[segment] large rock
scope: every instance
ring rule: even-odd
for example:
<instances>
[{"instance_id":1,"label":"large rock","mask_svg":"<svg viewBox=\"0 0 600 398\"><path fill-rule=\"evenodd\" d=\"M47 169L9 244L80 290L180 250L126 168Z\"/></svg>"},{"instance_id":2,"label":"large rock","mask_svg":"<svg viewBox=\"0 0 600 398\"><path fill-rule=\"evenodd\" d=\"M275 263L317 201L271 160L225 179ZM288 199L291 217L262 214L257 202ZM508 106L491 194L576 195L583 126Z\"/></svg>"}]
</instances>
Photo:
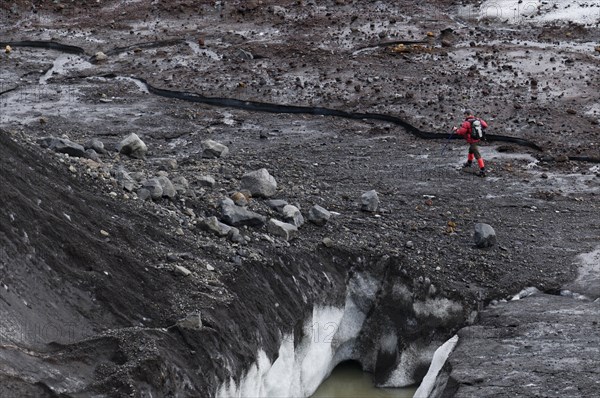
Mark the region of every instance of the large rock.
<instances>
[{"instance_id":1,"label":"large rock","mask_svg":"<svg viewBox=\"0 0 600 398\"><path fill-rule=\"evenodd\" d=\"M361 197L361 210L369 212L376 212L379 206L379 200L377 192L374 189L364 193Z\"/></svg>"},{"instance_id":2,"label":"large rock","mask_svg":"<svg viewBox=\"0 0 600 398\"><path fill-rule=\"evenodd\" d=\"M212 140L205 140L201 142L202 152L202 157L209 158L219 158L228 155L229 151L228 147L216 141Z\"/></svg>"},{"instance_id":3,"label":"large rock","mask_svg":"<svg viewBox=\"0 0 600 398\"><path fill-rule=\"evenodd\" d=\"M163 190L162 185L159 180L158 178L152 178L142 182L142 187L143 189L148 191L152 199L155 200L162 198L163 194Z\"/></svg>"},{"instance_id":4,"label":"large rock","mask_svg":"<svg viewBox=\"0 0 600 398\"><path fill-rule=\"evenodd\" d=\"M174 186L167 176L160 176L157 178L160 184L163 191L162 196L167 198L172 199L176 196L177 192Z\"/></svg>"},{"instance_id":5,"label":"large rock","mask_svg":"<svg viewBox=\"0 0 600 398\"><path fill-rule=\"evenodd\" d=\"M273 200L268 200L264 203L268 206L278 212L282 212L283 208L289 203L287 201L279 199L271 199Z\"/></svg>"},{"instance_id":6,"label":"large rock","mask_svg":"<svg viewBox=\"0 0 600 398\"><path fill-rule=\"evenodd\" d=\"M186 194L189 188L189 183L185 177L181 176L177 176L172 179L173 186L179 195L183 195Z\"/></svg>"},{"instance_id":7,"label":"large rock","mask_svg":"<svg viewBox=\"0 0 600 398\"><path fill-rule=\"evenodd\" d=\"M201 221L199 224L200 228L206 231L211 232L221 237L228 236L234 227L232 227L221 222L214 216Z\"/></svg>"},{"instance_id":8,"label":"large rock","mask_svg":"<svg viewBox=\"0 0 600 398\"><path fill-rule=\"evenodd\" d=\"M222 213L221 220L228 225L237 227L240 226L262 227L266 221L266 217L242 207L235 205L232 200L227 198L228 199L222 201L221 206Z\"/></svg>"},{"instance_id":9,"label":"large rock","mask_svg":"<svg viewBox=\"0 0 600 398\"><path fill-rule=\"evenodd\" d=\"M107 153L107 152L102 141L97 138L92 138L91 140L87 141L84 145L85 149L91 149L100 154L104 154Z\"/></svg>"},{"instance_id":10,"label":"large rock","mask_svg":"<svg viewBox=\"0 0 600 398\"><path fill-rule=\"evenodd\" d=\"M249 191L252 196L261 197L267 198L272 196L276 193L277 187L277 182L268 172L265 168L264 168L247 173L243 176L241 181L242 189Z\"/></svg>"},{"instance_id":11,"label":"large rock","mask_svg":"<svg viewBox=\"0 0 600 398\"><path fill-rule=\"evenodd\" d=\"M297 236L298 232L298 228L294 225L287 223L274 219L270 219L267 226L267 231L271 234L279 237L286 241L292 240Z\"/></svg>"},{"instance_id":12,"label":"large rock","mask_svg":"<svg viewBox=\"0 0 600 398\"><path fill-rule=\"evenodd\" d=\"M203 175L199 177L198 176L197 182L199 186L204 187L212 187L216 184L216 180L211 176L207 175Z\"/></svg>"},{"instance_id":13,"label":"large rock","mask_svg":"<svg viewBox=\"0 0 600 398\"><path fill-rule=\"evenodd\" d=\"M313 223L317 225L321 226L325 225L328 220L330 219L331 215L329 211L322 207L318 205L314 205L309 211L308 216L308 220Z\"/></svg>"},{"instance_id":14,"label":"large rock","mask_svg":"<svg viewBox=\"0 0 600 398\"><path fill-rule=\"evenodd\" d=\"M432 397L589 397L598 396L600 375L600 305L593 302L539 293L525 299L512 301L489 307L480 312L476 324L461 329L458 334L460 340L437 379Z\"/></svg>"},{"instance_id":15,"label":"large rock","mask_svg":"<svg viewBox=\"0 0 600 398\"><path fill-rule=\"evenodd\" d=\"M287 204L289 205L284 206L282 210L282 214L284 221L297 227L301 227L304 223L304 218L301 213L299 209L295 206Z\"/></svg>"},{"instance_id":16,"label":"large rock","mask_svg":"<svg viewBox=\"0 0 600 398\"><path fill-rule=\"evenodd\" d=\"M54 137L47 137L39 140L39 144L43 147L48 148L60 153L64 153L70 156L75 157L86 157L86 153L85 148L81 145L71 141L67 139Z\"/></svg>"},{"instance_id":17,"label":"large rock","mask_svg":"<svg viewBox=\"0 0 600 398\"><path fill-rule=\"evenodd\" d=\"M126 170L121 167L114 171L115 178L119 187L131 193L138 185L138 184L130 175Z\"/></svg>"},{"instance_id":18,"label":"large rock","mask_svg":"<svg viewBox=\"0 0 600 398\"><path fill-rule=\"evenodd\" d=\"M487 248L493 246L496 242L496 234L493 228L489 224L481 223L476 223L474 229L474 239L475 245L479 248Z\"/></svg>"},{"instance_id":19,"label":"large rock","mask_svg":"<svg viewBox=\"0 0 600 398\"><path fill-rule=\"evenodd\" d=\"M146 154L148 149L145 143L141 140L137 134L133 133L123 139L117 146L117 150L121 153L134 158L143 159Z\"/></svg>"}]
</instances>

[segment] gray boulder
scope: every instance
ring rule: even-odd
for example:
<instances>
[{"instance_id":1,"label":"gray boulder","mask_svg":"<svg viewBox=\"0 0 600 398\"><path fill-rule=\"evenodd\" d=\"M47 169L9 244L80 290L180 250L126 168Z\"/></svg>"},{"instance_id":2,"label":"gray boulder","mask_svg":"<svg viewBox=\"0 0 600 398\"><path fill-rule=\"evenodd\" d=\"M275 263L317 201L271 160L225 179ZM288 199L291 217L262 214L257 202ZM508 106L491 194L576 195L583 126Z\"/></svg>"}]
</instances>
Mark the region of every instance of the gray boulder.
<instances>
[{"instance_id":1,"label":"gray boulder","mask_svg":"<svg viewBox=\"0 0 600 398\"><path fill-rule=\"evenodd\" d=\"M181 176L177 176L172 179L173 186L179 195L183 195L186 194L189 188L189 183L185 177Z\"/></svg>"},{"instance_id":2,"label":"gray boulder","mask_svg":"<svg viewBox=\"0 0 600 398\"><path fill-rule=\"evenodd\" d=\"M207 158L218 158L228 155L229 151L228 147L218 142L211 140L205 140L201 142L202 153L202 157Z\"/></svg>"},{"instance_id":3,"label":"gray boulder","mask_svg":"<svg viewBox=\"0 0 600 398\"><path fill-rule=\"evenodd\" d=\"M148 191L152 199L155 200L162 198L163 194L163 189L161 184L158 178L152 178L142 182L142 188ZM142 193L141 191L138 195L141 197Z\"/></svg>"},{"instance_id":4,"label":"gray boulder","mask_svg":"<svg viewBox=\"0 0 600 398\"><path fill-rule=\"evenodd\" d=\"M176 159L172 158L154 158L156 159L152 159L152 163L161 171L172 171L177 169L178 167L178 163Z\"/></svg>"},{"instance_id":5,"label":"gray boulder","mask_svg":"<svg viewBox=\"0 0 600 398\"><path fill-rule=\"evenodd\" d=\"M266 221L266 217L242 207L235 205L231 199L222 200L221 207L222 214L221 219L225 224L236 227L243 226L262 227Z\"/></svg>"},{"instance_id":6,"label":"gray boulder","mask_svg":"<svg viewBox=\"0 0 600 398\"><path fill-rule=\"evenodd\" d=\"M282 212L283 208L289 203L287 201L279 199L271 199L273 200L268 200L264 203L268 206L278 212Z\"/></svg>"},{"instance_id":7,"label":"gray boulder","mask_svg":"<svg viewBox=\"0 0 600 398\"><path fill-rule=\"evenodd\" d=\"M86 157L86 153L85 148L81 145L64 138L47 137L39 140L38 142L42 147L51 149L56 152L68 154L69 156L76 157Z\"/></svg>"},{"instance_id":8,"label":"gray boulder","mask_svg":"<svg viewBox=\"0 0 600 398\"><path fill-rule=\"evenodd\" d=\"M298 228L294 225L287 223L274 219L270 219L267 225L267 229L270 234L277 236L281 238L286 241L292 240L297 236L298 232Z\"/></svg>"},{"instance_id":9,"label":"gray boulder","mask_svg":"<svg viewBox=\"0 0 600 398\"><path fill-rule=\"evenodd\" d=\"M377 192L374 190L370 190L361 195L361 210L369 212L376 212L379 206L379 200Z\"/></svg>"},{"instance_id":10,"label":"gray boulder","mask_svg":"<svg viewBox=\"0 0 600 398\"><path fill-rule=\"evenodd\" d=\"M233 229L235 228L220 222L215 216L207 218L199 223L199 227L205 231L212 232L217 235L221 237L228 236Z\"/></svg>"},{"instance_id":11,"label":"gray boulder","mask_svg":"<svg viewBox=\"0 0 600 398\"><path fill-rule=\"evenodd\" d=\"M86 149L85 154L85 158L92 160L99 163L100 162L100 158L98 154L95 150L91 149Z\"/></svg>"},{"instance_id":12,"label":"gray boulder","mask_svg":"<svg viewBox=\"0 0 600 398\"><path fill-rule=\"evenodd\" d=\"M119 187L129 192L131 192L137 187L137 183L130 175L127 171L122 168L120 168L114 171L115 178Z\"/></svg>"},{"instance_id":13,"label":"gray boulder","mask_svg":"<svg viewBox=\"0 0 600 398\"><path fill-rule=\"evenodd\" d=\"M479 248L485 248L492 247L496 242L496 234L493 228L489 224L481 223L477 223L474 227L474 239L475 245Z\"/></svg>"},{"instance_id":14,"label":"gray boulder","mask_svg":"<svg viewBox=\"0 0 600 398\"><path fill-rule=\"evenodd\" d=\"M284 206L282 210L282 214L284 221L297 227L301 227L304 223L304 218L301 213L299 209L295 206L287 204L289 205Z\"/></svg>"},{"instance_id":15,"label":"gray boulder","mask_svg":"<svg viewBox=\"0 0 600 398\"><path fill-rule=\"evenodd\" d=\"M84 146L86 150L91 149L95 151L96 153L103 154L107 153L107 152L104 146L103 142L96 138L93 138L85 143Z\"/></svg>"},{"instance_id":16,"label":"gray boulder","mask_svg":"<svg viewBox=\"0 0 600 398\"><path fill-rule=\"evenodd\" d=\"M308 220L313 223L319 226L325 225L331 216L330 212L324 208L318 205L314 205L309 211L308 216Z\"/></svg>"},{"instance_id":17,"label":"gray boulder","mask_svg":"<svg viewBox=\"0 0 600 398\"><path fill-rule=\"evenodd\" d=\"M174 186L167 176L160 176L157 178L160 184L163 191L162 196L167 198L172 199L176 196L177 192Z\"/></svg>"},{"instance_id":18,"label":"gray boulder","mask_svg":"<svg viewBox=\"0 0 600 398\"><path fill-rule=\"evenodd\" d=\"M124 154L131 157L141 159L145 158L148 149L145 143L134 133L132 133L126 137L118 144L117 149L120 153Z\"/></svg>"},{"instance_id":19,"label":"gray boulder","mask_svg":"<svg viewBox=\"0 0 600 398\"><path fill-rule=\"evenodd\" d=\"M197 181L199 186L204 187L213 187L216 183L215 179L211 176L205 175L201 176L200 176Z\"/></svg>"},{"instance_id":20,"label":"gray boulder","mask_svg":"<svg viewBox=\"0 0 600 398\"><path fill-rule=\"evenodd\" d=\"M201 330L203 326L200 312L196 313L190 314L176 322L176 326L181 329Z\"/></svg>"},{"instance_id":21,"label":"gray boulder","mask_svg":"<svg viewBox=\"0 0 600 398\"><path fill-rule=\"evenodd\" d=\"M277 187L276 180L268 172L265 168L264 168L247 173L242 176L241 184L243 190L248 190L250 194L256 197L262 197L267 198L272 196L276 193Z\"/></svg>"}]
</instances>

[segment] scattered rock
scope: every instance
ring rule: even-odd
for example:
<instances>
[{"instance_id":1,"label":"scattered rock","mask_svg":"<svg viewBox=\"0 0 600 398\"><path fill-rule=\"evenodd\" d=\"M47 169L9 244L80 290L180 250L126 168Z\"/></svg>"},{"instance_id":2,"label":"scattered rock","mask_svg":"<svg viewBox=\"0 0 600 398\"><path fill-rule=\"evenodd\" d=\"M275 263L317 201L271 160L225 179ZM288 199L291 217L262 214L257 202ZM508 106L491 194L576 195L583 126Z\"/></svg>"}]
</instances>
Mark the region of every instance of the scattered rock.
<instances>
[{"instance_id":1,"label":"scattered rock","mask_svg":"<svg viewBox=\"0 0 600 398\"><path fill-rule=\"evenodd\" d=\"M95 62L101 62L107 60L108 56L103 52L99 51L94 54L92 61Z\"/></svg>"},{"instance_id":2,"label":"scattered rock","mask_svg":"<svg viewBox=\"0 0 600 398\"><path fill-rule=\"evenodd\" d=\"M489 224L481 223L476 223L474 229L474 239L475 245L479 248L485 248L492 247L496 242L496 234L493 228Z\"/></svg>"},{"instance_id":3,"label":"scattered rock","mask_svg":"<svg viewBox=\"0 0 600 398\"><path fill-rule=\"evenodd\" d=\"M248 190L252 196L269 198L274 195L277 189L277 184L275 179L268 172L265 168L264 168L247 173L243 176L241 181L242 189Z\"/></svg>"},{"instance_id":4,"label":"scattered rock","mask_svg":"<svg viewBox=\"0 0 600 398\"><path fill-rule=\"evenodd\" d=\"M174 186L170 180L165 176L161 176L157 178L161 186L162 190L162 196L167 198L172 199L176 196L177 192Z\"/></svg>"},{"instance_id":5,"label":"scattered rock","mask_svg":"<svg viewBox=\"0 0 600 398\"><path fill-rule=\"evenodd\" d=\"M117 147L118 152L134 158L144 159L148 149L145 143L141 140L137 134L131 133L120 142Z\"/></svg>"},{"instance_id":6,"label":"scattered rock","mask_svg":"<svg viewBox=\"0 0 600 398\"><path fill-rule=\"evenodd\" d=\"M226 199L221 202L221 207L222 213L221 220L228 225L233 226L243 226L262 227L266 221L266 217L242 207L235 205L231 199Z\"/></svg>"},{"instance_id":7,"label":"scattered rock","mask_svg":"<svg viewBox=\"0 0 600 398\"><path fill-rule=\"evenodd\" d=\"M268 200L264 203L268 206L276 211L281 213L283 209L288 203L287 201L279 199L271 199L273 200Z\"/></svg>"},{"instance_id":8,"label":"scattered rock","mask_svg":"<svg viewBox=\"0 0 600 398\"><path fill-rule=\"evenodd\" d=\"M221 222L214 216L201 221L198 225L200 229L210 232L212 232L221 237L228 236L231 231L234 228Z\"/></svg>"},{"instance_id":9,"label":"scattered rock","mask_svg":"<svg viewBox=\"0 0 600 398\"><path fill-rule=\"evenodd\" d=\"M293 225L299 228L304 224L304 218L301 213L299 209L295 206L287 204L282 210L282 213L284 221Z\"/></svg>"},{"instance_id":10,"label":"scattered rock","mask_svg":"<svg viewBox=\"0 0 600 398\"><path fill-rule=\"evenodd\" d=\"M152 178L142 182L142 188L147 190L153 200L157 200L163 197L163 190L162 185L158 179L159 178ZM138 196L142 197L143 193L139 191Z\"/></svg>"},{"instance_id":11,"label":"scattered rock","mask_svg":"<svg viewBox=\"0 0 600 398\"><path fill-rule=\"evenodd\" d=\"M243 207L245 207L249 204L248 199L242 192L234 192L231 196L231 198L235 205Z\"/></svg>"},{"instance_id":12,"label":"scattered rock","mask_svg":"<svg viewBox=\"0 0 600 398\"><path fill-rule=\"evenodd\" d=\"M324 237L322 241L323 245L329 248L333 247L334 245L334 243L332 239L328 237Z\"/></svg>"},{"instance_id":13,"label":"scattered rock","mask_svg":"<svg viewBox=\"0 0 600 398\"><path fill-rule=\"evenodd\" d=\"M204 175L202 176L200 176L197 181L198 185L204 187L211 187L215 186L216 182L216 181L212 176Z\"/></svg>"},{"instance_id":14,"label":"scattered rock","mask_svg":"<svg viewBox=\"0 0 600 398\"><path fill-rule=\"evenodd\" d=\"M156 158L158 159L153 159L153 164L154 162L157 166L158 170L166 171L170 171L175 170L178 168L178 164L176 159L170 158Z\"/></svg>"},{"instance_id":15,"label":"scattered rock","mask_svg":"<svg viewBox=\"0 0 600 398\"><path fill-rule=\"evenodd\" d=\"M268 223L267 228L268 232L274 235L282 238L286 241L292 240L296 237L298 232L298 228L294 225L287 223L274 219L270 219Z\"/></svg>"},{"instance_id":16,"label":"scattered rock","mask_svg":"<svg viewBox=\"0 0 600 398\"><path fill-rule=\"evenodd\" d=\"M199 313L195 313L189 315L184 318L177 321L176 326L180 328L187 329L197 330L201 330L203 325L202 326L201 314Z\"/></svg>"},{"instance_id":17,"label":"scattered rock","mask_svg":"<svg viewBox=\"0 0 600 398\"><path fill-rule=\"evenodd\" d=\"M192 272L188 269L182 266L178 265L177 264L174 268L175 272L180 274L184 276L188 276L191 275Z\"/></svg>"},{"instance_id":18,"label":"scattered rock","mask_svg":"<svg viewBox=\"0 0 600 398\"><path fill-rule=\"evenodd\" d=\"M186 194L189 188L189 184L186 178L182 176L177 176L172 179L172 183L177 193L177 194L182 195Z\"/></svg>"},{"instance_id":19,"label":"scattered rock","mask_svg":"<svg viewBox=\"0 0 600 398\"><path fill-rule=\"evenodd\" d=\"M121 167L114 171L115 178L119 187L131 193L138 185L136 181L130 176L128 172Z\"/></svg>"},{"instance_id":20,"label":"scattered rock","mask_svg":"<svg viewBox=\"0 0 600 398\"><path fill-rule=\"evenodd\" d=\"M42 147L51 149L56 152L68 154L69 156L76 157L86 157L86 153L85 148L81 145L64 138L47 137L39 140L38 142Z\"/></svg>"},{"instance_id":21,"label":"scattered rock","mask_svg":"<svg viewBox=\"0 0 600 398\"><path fill-rule=\"evenodd\" d=\"M228 147L218 142L211 140L205 140L201 142L202 152L202 157L207 158L218 158L228 155L229 151Z\"/></svg>"},{"instance_id":22,"label":"scattered rock","mask_svg":"<svg viewBox=\"0 0 600 398\"><path fill-rule=\"evenodd\" d=\"M314 205L309 211L308 216L308 220L313 223L319 226L325 225L330 218L331 214L328 210L318 205Z\"/></svg>"},{"instance_id":23,"label":"scattered rock","mask_svg":"<svg viewBox=\"0 0 600 398\"><path fill-rule=\"evenodd\" d=\"M86 149L85 152L85 158L92 160L96 162L100 162L101 161L99 156L97 152L95 150L91 149Z\"/></svg>"},{"instance_id":24,"label":"scattered rock","mask_svg":"<svg viewBox=\"0 0 600 398\"><path fill-rule=\"evenodd\" d=\"M138 189L137 196L139 200L145 201L151 199L151 193L148 189L142 188L139 191Z\"/></svg>"},{"instance_id":25,"label":"scattered rock","mask_svg":"<svg viewBox=\"0 0 600 398\"><path fill-rule=\"evenodd\" d=\"M361 197L361 210L369 212L376 212L379 206L379 200L377 192L374 189L364 193Z\"/></svg>"},{"instance_id":26,"label":"scattered rock","mask_svg":"<svg viewBox=\"0 0 600 398\"><path fill-rule=\"evenodd\" d=\"M100 154L106 154L107 152L104 146L103 142L96 138L93 138L85 143L84 146L85 149L91 149Z\"/></svg>"}]
</instances>

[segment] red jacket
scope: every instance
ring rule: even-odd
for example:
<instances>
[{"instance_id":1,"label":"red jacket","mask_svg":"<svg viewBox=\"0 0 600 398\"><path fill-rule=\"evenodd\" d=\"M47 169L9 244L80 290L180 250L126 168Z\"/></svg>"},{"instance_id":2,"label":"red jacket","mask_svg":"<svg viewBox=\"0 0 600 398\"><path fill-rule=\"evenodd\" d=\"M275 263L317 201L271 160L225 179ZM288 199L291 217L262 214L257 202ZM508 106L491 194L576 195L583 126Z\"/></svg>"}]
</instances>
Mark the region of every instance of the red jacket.
<instances>
[{"instance_id":1,"label":"red jacket","mask_svg":"<svg viewBox=\"0 0 600 398\"><path fill-rule=\"evenodd\" d=\"M481 140L475 140L471 138L471 125L469 120L473 117L469 117L465 119L465 120L461 125L456 131L455 133L460 136L465 136L467 143L471 144L479 142ZM478 118L474 118L477 119L481 122L481 126L485 129L488 127L487 123L482 119Z\"/></svg>"}]
</instances>

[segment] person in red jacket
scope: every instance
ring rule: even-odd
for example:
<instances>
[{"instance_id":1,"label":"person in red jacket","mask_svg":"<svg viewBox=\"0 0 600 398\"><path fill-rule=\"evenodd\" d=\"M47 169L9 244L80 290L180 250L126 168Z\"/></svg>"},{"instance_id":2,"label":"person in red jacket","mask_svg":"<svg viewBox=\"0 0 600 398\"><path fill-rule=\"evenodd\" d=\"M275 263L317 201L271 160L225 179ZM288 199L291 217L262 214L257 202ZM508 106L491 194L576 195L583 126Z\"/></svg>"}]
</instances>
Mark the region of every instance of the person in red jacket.
<instances>
[{"instance_id":1,"label":"person in red jacket","mask_svg":"<svg viewBox=\"0 0 600 398\"><path fill-rule=\"evenodd\" d=\"M465 118L460 127L453 127L454 133L460 136L464 136L468 144L469 144L468 159L464 166L465 167L471 167L474 158L477 160L480 171L479 172L479 176L485 176L485 165L484 160L481 156L478 145L481 139L472 137L472 122L476 120L480 123L482 128L486 129L489 125L482 119L475 117L473 111L469 110L464 111Z\"/></svg>"}]
</instances>

